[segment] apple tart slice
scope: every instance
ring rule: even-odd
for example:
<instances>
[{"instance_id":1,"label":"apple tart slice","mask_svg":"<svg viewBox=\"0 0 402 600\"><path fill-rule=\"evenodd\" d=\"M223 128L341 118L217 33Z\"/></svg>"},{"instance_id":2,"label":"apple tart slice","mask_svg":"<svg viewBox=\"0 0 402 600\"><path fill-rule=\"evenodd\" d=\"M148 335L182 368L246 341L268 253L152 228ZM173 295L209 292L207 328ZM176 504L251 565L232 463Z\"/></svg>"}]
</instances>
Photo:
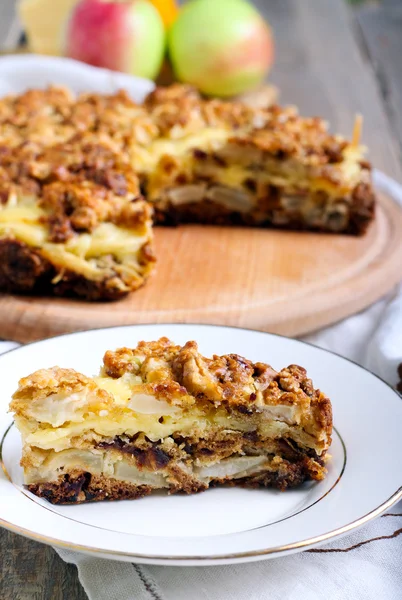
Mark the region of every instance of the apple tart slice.
<instances>
[{"instance_id":1,"label":"apple tart slice","mask_svg":"<svg viewBox=\"0 0 402 600\"><path fill-rule=\"evenodd\" d=\"M162 222L189 222L219 224L229 224L311 230L362 235L374 217L375 199L371 181L371 166L364 158L365 148L359 145L361 121L358 117L351 141L328 132L327 125L322 119L301 117L294 107L271 106L264 108L254 108L242 103L202 99L192 87L176 85L169 88L158 88L145 99L145 105L160 135L144 149L137 145L138 157L147 197L154 205L157 217Z\"/></svg>"},{"instance_id":2,"label":"apple tart slice","mask_svg":"<svg viewBox=\"0 0 402 600\"><path fill-rule=\"evenodd\" d=\"M332 422L331 403L325 395L315 388L302 367L292 365L278 372L265 363L254 363L235 354L206 358L200 354L195 341L177 346L165 337L155 342L142 342L134 349L125 348L106 352L100 375L92 379L70 369L55 368L40 370L21 380L10 406L22 436L25 484L31 492L53 503L73 503L109 499L138 498L160 489L175 492L195 493L217 484L239 485L253 488L272 486L281 490L296 486L307 480L322 480L325 476L326 453L331 442Z\"/></svg>"}]
</instances>

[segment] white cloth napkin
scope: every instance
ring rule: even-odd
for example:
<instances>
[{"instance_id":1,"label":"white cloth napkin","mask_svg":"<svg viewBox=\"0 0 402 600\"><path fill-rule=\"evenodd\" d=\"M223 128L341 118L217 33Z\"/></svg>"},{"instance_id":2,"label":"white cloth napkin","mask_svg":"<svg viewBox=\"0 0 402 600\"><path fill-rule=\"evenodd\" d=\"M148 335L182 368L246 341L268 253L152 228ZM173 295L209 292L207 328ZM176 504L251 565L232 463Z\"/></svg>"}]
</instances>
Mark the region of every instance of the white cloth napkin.
<instances>
[{"instance_id":1,"label":"white cloth napkin","mask_svg":"<svg viewBox=\"0 0 402 600\"><path fill-rule=\"evenodd\" d=\"M348 536L320 548L291 556L242 565L199 568L147 566L94 558L67 550L55 549L62 559L77 566L80 580L90 600L245 600L320 600L324 597L330 600L402 600L402 501L387 513L370 524ZM365 311L304 339L317 345L337 352L367 367L393 385L397 383L397 366L402 360L402 285L394 292ZM381 173L375 172L375 186L389 194L402 204L402 187ZM16 346L13 342L2 342L0 352Z\"/></svg>"},{"instance_id":2,"label":"white cloth napkin","mask_svg":"<svg viewBox=\"0 0 402 600\"><path fill-rule=\"evenodd\" d=\"M402 501L385 515L353 534L318 549L276 559L236 566L186 568L135 565L88 557L82 554L56 549L62 559L77 566L80 580L90 600L245 600L320 600L324 597L331 600L402 600ZM397 381L397 365L402 359L402 286L388 297L365 311L304 339L317 345L337 352L362 364L394 385ZM92 89L101 92L111 92L121 87L126 88L135 100L139 101L153 86L152 82L91 67L66 59L31 56L0 57L0 94L19 92L30 87L43 87L55 82L69 86L76 92ZM402 187L381 173L375 172L375 184L402 204ZM0 352L17 345L10 342L2 342Z\"/></svg>"}]
</instances>

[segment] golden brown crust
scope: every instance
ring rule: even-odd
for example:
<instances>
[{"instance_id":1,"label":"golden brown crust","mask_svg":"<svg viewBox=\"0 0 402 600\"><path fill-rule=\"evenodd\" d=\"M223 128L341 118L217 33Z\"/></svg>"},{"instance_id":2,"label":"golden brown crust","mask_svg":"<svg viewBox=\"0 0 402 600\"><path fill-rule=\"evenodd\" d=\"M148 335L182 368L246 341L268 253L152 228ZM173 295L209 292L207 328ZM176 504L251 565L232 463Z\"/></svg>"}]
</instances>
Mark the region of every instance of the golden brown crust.
<instances>
[{"instance_id":1,"label":"golden brown crust","mask_svg":"<svg viewBox=\"0 0 402 600\"><path fill-rule=\"evenodd\" d=\"M290 157L296 157L302 164L317 165L342 163L344 150L351 145L345 139L328 133L327 122L317 117L299 117L296 107L281 107L277 105L256 109L240 102L229 102L221 100L207 100L202 98L195 89L187 85L175 84L167 88L156 88L145 100L144 105L150 112L160 131L164 136L172 138L178 135L178 127L185 131L200 131L206 127L221 127L233 130L228 142L241 146L253 147L283 160Z\"/></svg>"},{"instance_id":2,"label":"golden brown crust","mask_svg":"<svg viewBox=\"0 0 402 600\"><path fill-rule=\"evenodd\" d=\"M34 399L42 396L45 390L46 395L54 394L62 390L66 392L78 391L85 388L96 389L95 383L88 377L72 369L67 369L55 367L50 369L45 369L39 370L24 378L20 379L18 390L14 395L14 399L19 399L23 398L30 399ZM15 411L15 406L11 405L11 409Z\"/></svg>"},{"instance_id":3,"label":"golden brown crust","mask_svg":"<svg viewBox=\"0 0 402 600\"><path fill-rule=\"evenodd\" d=\"M7 204L9 197L14 194L34 194L38 197L37 204L46 210L46 215L41 221L49 225L50 230L49 237L50 241L63 242L73 236L74 232L92 232L100 223L109 221L131 227L140 225L151 219L152 214L149 206L144 202L137 202L141 199L138 180L132 168L122 160L113 148L106 142L89 139L85 136L76 136L70 141L47 148L39 148L35 145L24 144L11 148L0 148L0 179L3 204Z\"/></svg>"},{"instance_id":4,"label":"golden brown crust","mask_svg":"<svg viewBox=\"0 0 402 600\"><path fill-rule=\"evenodd\" d=\"M234 136L229 139L229 143L250 148L254 148L283 160L290 157L294 157L303 164L318 165L340 163L343 159L343 152L348 146L348 142L340 137L328 134L326 122L319 118L302 118L296 112L273 105L268 111L267 120L264 127L255 129L244 135Z\"/></svg>"},{"instance_id":5,"label":"golden brown crust","mask_svg":"<svg viewBox=\"0 0 402 600\"><path fill-rule=\"evenodd\" d=\"M18 390L13 396L9 409L17 415L29 418L31 417L31 410L33 403L42 402L47 398L51 397L53 403L61 403L66 396L74 394L78 395L83 391L87 397L86 407L88 411L95 410L102 410L107 409L113 405L113 400L108 392L98 387L93 380L71 369L64 369L57 367L49 369L44 369L37 371L28 377L20 379Z\"/></svg>"},{"instance_id":6,"label":"golden brown crust","mask_svg":"<svg viewBox=\"0 0 402 600\"><path fill-rule=\"evenodd\" d=\"M123 376L125 372L132 373L139 373L139 369L141 362L139 358L153 358L162 359L167 362L172 360L180 350L181 347L172 343L167 337L163 337L154 342L149 342L141 341L134 350L126 347L120 348L114 351L107 351L104 356L103 360L105 373L109 376L115 378Z\"/></svg>"},{"instance_id":7,"label":"golden brown crust","mask_svg":"<svg viewBox=\"0 0 402 600\"><path fill-rule=\"evenodd\" d=\"M53 145L59 141L67 141L80 132L102 135L114 142L126 153L133 144L146 145L149 141L160 137L176 139L188 134L203 131L205 127L222 128L232 132L229 142L239 146L243 145L256 148L281 160L295 156L299 164L320 166L342 163L345 151L353 145L339 136L328 134L326 122L321 119L300 117L294 107L280 107L276 105L261 109L252 108L240 102L228 102L217 100L205 100L190 86L175 84L168 88L158 88L149 94L142 106L137 105L122 91L112 95L82 94L75 100L64 88L50 88L44 91L34 90L20 96L4 98L0 103L0 144L3 137L10 145L10 135L17 143L31 141L46 145ZM42 127L42 136L32 135ZM60 130L56 136L48 131ZM52 127L46 128L46 118Z\"/></svg>"},{"instance_id":8,"label":"golden brown crust","mask_svg":"<svg viewBox=\"0 0 402 600\"><path fill-rule=\"evenodd\" d=\"M66 118L69 114L70 108L74 101L74 97L66 88L56 87L51 87L45 90L30 90L20 95L8 95L0 101L0 144L15 145L28 141L50 144L65 140L74 133L74 129L66 122Z\"/></svg>"},{"instance_id":9,"label":"golden brown crust","mask_svg":"<svg viewBox=\"0 0 402 600\"><path fill-rule=\"evenodd\" d=\"M72 369L67 369L56 367L48 369L41 369L24 378L20 379L18 390L13 396L13 400L10 406L11 410L18 412L20 409L19 400L29 401L44 397L61 392L66 394L85 390L98 393L102 396L108 397L107 392L98 388L92 379Z\"/></svg>"},{"instance_id":10,"label":"golden brown crust","mask_svg":"<svg viewBox=\"0 0 402 600\"><path fill-rule=\"evenodd\" d=\"M167 338L163 337L154 342L140 342L135 349L124 348L106 352L104 359L104 369L106 374L113 378L120 378L126 373L133 373L146 381L155 377L158 381L165 380L171 384L179 384L200 403L210 402L216 406L221 406L248 411L256 409L263 405L296 405L301 408L307 408L311 405L324 412L323 422L329 431L332 425L329 399L313 387L312 381L308 377L304 368L294 365L277 372L269 365L262 363L254 363L236 354L206 358L199 353L197 343L192 340L181 347L174 344ZM169 392L165 398L169 403ZM188 404L185 399L182 404Z\"/></svg>"}]
</instances>

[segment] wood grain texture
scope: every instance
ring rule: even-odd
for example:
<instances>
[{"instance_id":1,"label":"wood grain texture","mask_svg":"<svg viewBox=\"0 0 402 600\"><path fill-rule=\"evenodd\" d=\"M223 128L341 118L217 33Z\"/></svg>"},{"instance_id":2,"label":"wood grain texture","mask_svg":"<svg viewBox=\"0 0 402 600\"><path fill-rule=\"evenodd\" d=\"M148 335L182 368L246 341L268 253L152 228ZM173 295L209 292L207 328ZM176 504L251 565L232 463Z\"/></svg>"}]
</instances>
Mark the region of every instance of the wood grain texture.
<instances>
[{"instance_id":1,"label":"wood grain texture","mask_svg":"<svg viewBox=\"0 0 402 600\"><path fill-rule=\"evenodd\" d=\"M395 118L401 119L401 103L395 105L395 116L389 110L384 98L383 82L372 60L380 61L374 51L379 49L365 39L368 29L363 27L364 38L359 30L354 14L341 0L253 0L274 28L276 48L276 63L269 80L280 88L281 102L296 104L303 113L322 115L330 121L333 131L337 130L348 134L351 130L355 112L361 112L364 116L364 141L370 148L370 157L376 166L402 181L402 170L397 148L401 140L401 130L395 124ZM52 549L8 532L0 531L0 600L83 600L87 597L79 584L76 569L62 562ZM400 0L382 0L381 5L384 9L400 7ZM393 79L393 71L388 70L389 86L398 85Z\"/></svg>"},{"instance_id":2,"label":"wood grain texture","mask_svg":"<svg viewBox=\"0 0 402 600\"><path fill-rule=\"evenodd\" d=\"M3 529L0 532L0 600L86 600L87 596L78 579L76 567L63 562L52 548L7 531Z\"/></svg>"},{"instance_id":3,"label":"wood grain texture","mask_svg":"<svg viewBox=\"0 0 402 600\"><path fill-rule=\"evenodd\" d=\"M25 343L65 333L94 328L141 323L169 323L176 322L222 324L262 330L293 336L305 334L341 319L364 308L390 290L401 278L402 235L402 211L393 201L383 197L379 206L376 219L364 237L244 228L203 226L158 227L155 231L158 264L156 272L143 288L120 301L112 303L92 303L62 299L0 295L0 337Z\"/></svg>"},{"instance_id":4,"label":"wood grain texture","mask_svg":"<svg viewBox=\"0 0 402 600\"><path fill-rule=\"evenodd\" d=\"M378 4L363 6L356 11L356 17L360 27L361 35L374 68L379 82L384 104L389 120L395 128L399 142L399 160L402 156L402 59L402 3L398 0L389 0Z\"/></svg>"},{"instance_id":5,"label":"wood grain texture","mask_svg":"<svg viewBox=\"0 0 402 600\"><path fill-rule=\"evenodd\" d=\"M375 166L402 181L402 170L393 131L388 120L381 93L381 88L361 37L354 14L343 0L279 0L275 1L255 0L256 4L272 24L275 35L276 55L275 64L270 80L279 87L281 103L297 104L301 113L308 115L318 115L328 119L332 130L350 136L355 114L360 113L364 116L363 141L369 148L369 156ZM402 115L400 104L397 111Z\"/></svg>"}]
</instances>

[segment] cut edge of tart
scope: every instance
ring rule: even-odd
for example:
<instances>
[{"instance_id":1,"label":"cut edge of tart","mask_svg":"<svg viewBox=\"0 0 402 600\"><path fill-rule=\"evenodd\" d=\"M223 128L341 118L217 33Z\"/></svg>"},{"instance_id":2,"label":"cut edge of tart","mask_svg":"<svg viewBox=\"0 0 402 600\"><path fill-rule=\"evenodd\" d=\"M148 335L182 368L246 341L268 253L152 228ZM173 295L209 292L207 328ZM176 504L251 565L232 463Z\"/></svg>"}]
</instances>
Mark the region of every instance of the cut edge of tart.
<instances>
[{"instance_id":1,"label":"cut edge of tart","mask_svg":"<svg viewBox=\"0 0 402 600\"><path fill-rule=\"evenodd\" d=\"M160 133L145 149L136 148L147 197L155 206L157 221L170 223L191 222L215 224L243 224L251 226L310 230L336 233L363 234L374 216L375 198L371 181L371 164L364 160L365 148L360 143L362 120L357 117L351 142L339 135L330 135L327 123L321 118L300 116L296 108L273 105L257 109L238 102L229 103L216 100L204 100L189 86L176 86L164 89L158 88L148 95L145 105Z\"/></svg>"},{"instance_id":2,"label":"cut edge of tart","mask_svg":"<svg viewBox=\"0 0 402 600\"><path fill-rule=\"evenodd\" d=\"M80 296L90 300L114 300L142 286L152 270L155 260L153 251L152 208L141 196L137 177L131 167L122 160L108 141L79 135L70 140L47 148L28 143L0 151L0 178L2 203L0 211L0 288L10 292Z\"/></svg>"},{"instance_id":3,"label":"cut edge of tart","mask_svg":"<svg viewBox=\"0 0 402 600\"><path fill-rule=\"evenodd\" d=\"M326 473L325 462L332 431L332 412L330 400L314 386L302 367L292 365L278 372L265 363L254 363L235 354L206 358L200 354L194 341L178 347L165 337L155 342L140 342L135 349L124 348L106 352L100 375L92 379L70 369L55 368L38 371L20 381L10 406L23 441L22 463L25 484L31 492L53 503L73 503L109 499L138 498L159 489L175 492L195 493L217 484L239 485L249 487L273 487L283 490L309 480L322 480Z\"/></svg>"}]
</instances>

